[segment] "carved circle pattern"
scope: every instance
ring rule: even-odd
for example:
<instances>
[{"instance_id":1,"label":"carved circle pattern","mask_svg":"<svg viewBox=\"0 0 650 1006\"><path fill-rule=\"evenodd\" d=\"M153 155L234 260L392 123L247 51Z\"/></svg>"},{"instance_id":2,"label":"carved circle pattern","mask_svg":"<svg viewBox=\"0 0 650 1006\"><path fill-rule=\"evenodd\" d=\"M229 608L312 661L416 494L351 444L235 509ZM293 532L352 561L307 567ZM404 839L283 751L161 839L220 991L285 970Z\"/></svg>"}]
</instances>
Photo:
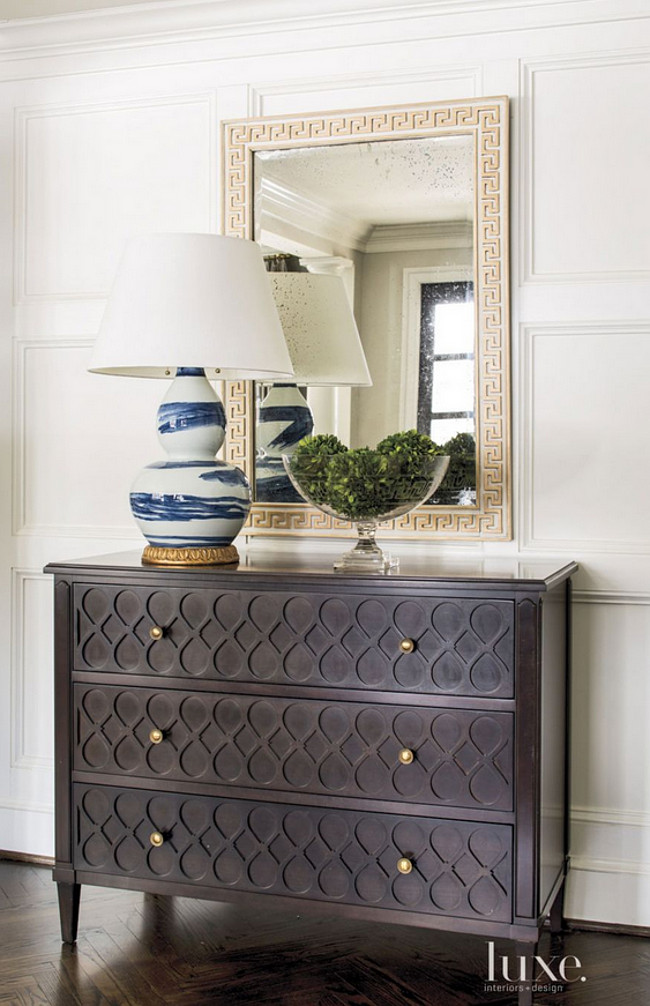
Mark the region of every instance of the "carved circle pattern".
<instances>
[{"instance_id":1,"label":"carved circle pattern","mask_svg":"<svg viewBox=\"0 0 650 1006\"><path fill-rule=\"evenodd\" d=\"M208 884L320 899L504 921L510 919L511 829L506 826L407 818L310 807L299 810L283 805L209 799L170 794L164 796L141 792L126 795L114 788L86 788L76 785L77 827L74 868L145 877L158 876L179 882ZM396 861L404 855L413 862L413 871L405 877L397 873ZM154 829L165 835L164 844L156 850L149 845L149 836Z\"/></svg>"},{"instance_id":2,"label":"carved circle pattern","mask_svg":"<svg viewBox=\"0 0 650 1006\"><path fill-rule=\"evenodd\" d=\"M108 771L249 786L385 798L392 788L394 799L512 808L511 714L400 707L247 698L111 687L76 686L77 729L75 767L88 772ZM513 616L510 603L434 599L367 599L344 595L323 601L319 595L194 592L78 586L76 666L121 671L307 683L512 696ZM304 811L222 802L101 789L79 790L78 868L272 891L294 895L497 919L509 918L510 831L507 827L429 822L345 812ZM409 876L396 875L395 863L402 855L415 861ZM402 746L416 751L412 766L400 765L397 755ZM413 654L400 654L398 641L406 636L417 641ZM165 637L154 644L148 634L152 623L165 625ZM163 743L152 746L147 738L153 726L164 732ZM159 850L148 844L152 829L166 836Z\"/></svg>"},{"instance_id":3,"label":"carved circle pattern","mask_svg":"<svg viewBox=\"0 0 650 1006\"><path fill-rule=\"evenodd\" d=\"M510 713L487 713L471 710L446 710L351 703L331 704L311 700L261 699L257 697L190 694L174 690L159 694L151 690L76 685L77 725L75 768L82 771L101 771L220 784L376 798L510 810L512 806L512 718ZM398 753L405 747L415 752L412 764L402 765ZM163 741L153 746L148 737L154 726L164 731Z\"/></svg>"},{"instance_id":4,"label":"carved circle pattern","mask_svg":"<svg viewBox=\"0 0 650 1006\"><path fill-rule=\"evenodd\" d=\"M418 692L509 697L513 696L514 616L512 602L463 599L381 597L370 599L350 594L325 599L317 592L294 595L283 591L192 592L176 588L159 590L77 587L76 667L83 669L165 674L233 680L276 681L314 686L365 687ZM148 633L153 623L165 626L163 639L153 642ZM415 639L414 652L402 653L398 645L404 637Z\"/></svg>"}]
</instances>

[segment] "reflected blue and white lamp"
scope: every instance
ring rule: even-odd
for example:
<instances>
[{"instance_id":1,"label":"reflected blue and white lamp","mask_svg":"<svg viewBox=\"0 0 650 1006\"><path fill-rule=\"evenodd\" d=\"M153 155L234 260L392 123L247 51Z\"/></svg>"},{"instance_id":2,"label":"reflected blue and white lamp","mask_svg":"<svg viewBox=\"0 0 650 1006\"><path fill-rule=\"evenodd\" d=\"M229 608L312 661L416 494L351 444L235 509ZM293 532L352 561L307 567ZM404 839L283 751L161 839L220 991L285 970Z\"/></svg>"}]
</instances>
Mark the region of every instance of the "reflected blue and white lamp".
<instances>
[{"instance_id":1,"label":"reflected blue and white lamp","mask_svg":"<svg viewBox=\"0 0 650 1006\"><path fill-rule=\"evenodd\" d=\"M372 386L372 382L351 305L340 275L292 271L270 271L268 276L290 355L294 376L292 382L274 382L259 405L256 430L256 499L261 502L304 502L290 483L282 461L282 455L291 454L302 438L311 434L314 427L312 411L299 386L316 387Z\"/></svg>"},{"instance_id":2,"label":"reflected blue and white lamp","mask_svg":"<svg viewBox=\"0 0 650 1006\"><path fill-rule=\"evenodd\" d=\"M130 500L133 515L148 543L142 561L164 565L206 565L239 561L233 541L244 524L250 508L251 492L243 471L215 457L224 442L226 419L223 405L209 380L292 378L292 367L259 246L249 240L206 234L154 234L133 238L124 253L94 348L89 370L100 374L173 379L158 411L158 438L168 457L145 467L132 484Z\"/></svg>"}]
</instances>

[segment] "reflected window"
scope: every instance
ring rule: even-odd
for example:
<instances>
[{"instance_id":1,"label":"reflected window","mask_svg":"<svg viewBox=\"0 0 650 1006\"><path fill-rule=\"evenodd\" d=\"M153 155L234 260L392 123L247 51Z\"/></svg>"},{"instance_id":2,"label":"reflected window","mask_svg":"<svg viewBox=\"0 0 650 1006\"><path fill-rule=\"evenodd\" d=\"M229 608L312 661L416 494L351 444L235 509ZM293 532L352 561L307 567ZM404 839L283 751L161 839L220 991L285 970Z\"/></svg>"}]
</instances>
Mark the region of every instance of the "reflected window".
<instances>
[{"instance_id":1,"label":"reflected window","mask_svg":"<svg viewBox=\"0 0 650 1006\"><path fill-rule=\"evenodd\" d=\"M418 413L417 429L441 445L459 433L475 434L475 353L474 296L473 283L469 281L454 282L422 283L421 290Z\"/></svg>"}]
</instances>

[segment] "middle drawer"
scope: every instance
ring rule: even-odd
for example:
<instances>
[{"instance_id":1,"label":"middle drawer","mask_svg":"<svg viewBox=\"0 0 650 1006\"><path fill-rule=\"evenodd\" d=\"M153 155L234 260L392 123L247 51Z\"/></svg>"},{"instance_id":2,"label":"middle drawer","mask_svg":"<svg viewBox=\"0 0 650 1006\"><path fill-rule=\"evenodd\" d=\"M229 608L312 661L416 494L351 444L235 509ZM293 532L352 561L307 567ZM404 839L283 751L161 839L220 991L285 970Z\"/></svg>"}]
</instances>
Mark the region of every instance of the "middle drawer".
<instances>
[{"instance_id":1,"label":"middle drawer","mask_svg":"<svg viewBox=\"0 0 650 1006\"><path fill-rule=\"evenodd\" d=\"M509 811L513 805L513 714L506 712L429 708L236 695L75 684L75 770L85 772L196 782L215 785L344 796Z\"/></svg>"}]
</instances>

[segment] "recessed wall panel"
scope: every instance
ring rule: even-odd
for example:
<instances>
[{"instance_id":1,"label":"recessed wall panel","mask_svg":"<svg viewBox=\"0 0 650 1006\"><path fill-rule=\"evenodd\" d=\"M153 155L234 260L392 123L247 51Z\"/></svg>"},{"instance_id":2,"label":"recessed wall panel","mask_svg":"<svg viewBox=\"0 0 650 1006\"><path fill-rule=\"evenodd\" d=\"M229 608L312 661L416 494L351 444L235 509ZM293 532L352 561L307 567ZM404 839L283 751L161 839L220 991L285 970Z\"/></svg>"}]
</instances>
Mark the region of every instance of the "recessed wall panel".
<instances>
[{"instance_id":1,"label":"recessed wall panel","mask_svg":"<svg viewBox=\"0 0 650 1006\"><path fill-rule=\"evenodd\" d=\"M110 287L125 241L133 234L156 231L211 231L211 104L206 97L100 107L23 111L18 115L19 126L17 272L17 299L104 296Z\"/></svg>"},{"instance_id":2,"label":"recessed wall panel","mask_svg":"<svg viewBox=\"0 0 650 1006\"><path fill-rule=\"evenodd\" d=\"M647 824L647 767L650 760L650 738L644 718L638 711L646 706L650 674L650 598L644 604L579 603L574 607L572 691L572 799L575 806L584 810L613 810L612 817L627 812L628 820L634 814L645 814ZM617 830L610 830L611 844L605 845L600 835L596 847L573 847L573 854L606 859L643 860L647 855L647 847L622 847Z\"/></svg>"},{"instance_id":3,"label":"recessed wall panel","mask_svg":"<svg viewBox=\"0 0 650 1006\"><path fill-rule=\"evenodd\" d=\"M291 82L256 87L253 92L255 115L304 114L340 108L364 108L380 106L449 100L472 97L481 92L479 84L482 69L479 65L471 67L433 69L426 74L418 73L411 76L394 74L389 72L373 75L372 79L344 79L339 86L333 85L331 80L315 81L303 81L298 85Z\"/></svg>"},{"instance_id":4,"label":"recessed wall panel","mask_svg":"<svg viewBox=\"0 0 650 1006\"><path fill-rule=\"evenodd\" d=\"M526 99L531 119L525 152L530 216L527 221L528 279L536 280L585 277L615 279L631 278L650 269L650 201L647 196L650 155L650 124L647 114L647 96L650 91L650 56L628 56L566 59L530 67L525 80Z\"/></svg>"},{"instance_id":5,"label":"recessed wall panel","mask_svg":"<svg viewBox=\"0 0 650 1006\"><path fill-rule=\"evenodd\" d=\"M526 476L530 522L530 544L548 546L561 542L571 547L617 548L621 551L650 550L650 529L647 508L639 503L650 498L650 398L648 394L648 374L650 370L650 329L587 326L532 329L528 331L528 386L522 390L529 398L523 462Z\"/></svg>"},{"instance_id":6,"label":"recessed wall panel","mask_svg":"<svg viewBox=\"0 0 650 1006\"><path fill-rule=\"evenodd\" d=\"M163 381L113 377L86 373L91 350L87 344L50 344L23 345L17 378L20 434L17 463L18 486L16 523L18 530L55 534L130 535L135 531L128 504L129 487L140 468L163 455L156 437L156 410L168 384Z\"/></svg>"},{"instance_id":7,"label":"recessed wall panel","mask_svg":"<svg viewBox=\"0 0 650 1006\"><path fill-rule=\"evenodd\" d=\"M53 764L53 703L52 650L53 632L52 587L50 577L16 570L13 578L14 644L12 667L12 765L23 768L47 768Z\"/></svg>"}]
</instances>

